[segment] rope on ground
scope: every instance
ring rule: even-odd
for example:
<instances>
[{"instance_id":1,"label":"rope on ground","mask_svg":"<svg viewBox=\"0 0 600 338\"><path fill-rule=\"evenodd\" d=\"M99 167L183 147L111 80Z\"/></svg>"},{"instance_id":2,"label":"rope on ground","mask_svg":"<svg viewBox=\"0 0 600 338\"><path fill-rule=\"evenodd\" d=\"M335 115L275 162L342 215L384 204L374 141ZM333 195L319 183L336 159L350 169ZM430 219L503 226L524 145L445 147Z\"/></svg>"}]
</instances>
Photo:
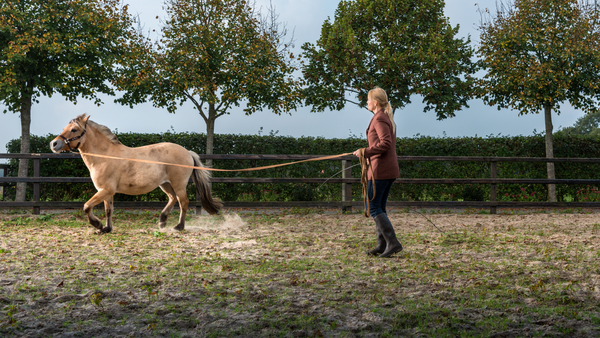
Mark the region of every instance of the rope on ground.
<instances>
[{"instance_id":1,"label":"rope on ground","mask_svg":"<svg viewBox=\"0 0 600 338\"><path fill-rule=\"evenodd\" d=\"M422 216L430 223L441 233L446 233L443 231L439 228L426 216L422 213L418 211L414 210L410 210L410 212L412 212L418 214Z\"/></svg>"}]
</instances>

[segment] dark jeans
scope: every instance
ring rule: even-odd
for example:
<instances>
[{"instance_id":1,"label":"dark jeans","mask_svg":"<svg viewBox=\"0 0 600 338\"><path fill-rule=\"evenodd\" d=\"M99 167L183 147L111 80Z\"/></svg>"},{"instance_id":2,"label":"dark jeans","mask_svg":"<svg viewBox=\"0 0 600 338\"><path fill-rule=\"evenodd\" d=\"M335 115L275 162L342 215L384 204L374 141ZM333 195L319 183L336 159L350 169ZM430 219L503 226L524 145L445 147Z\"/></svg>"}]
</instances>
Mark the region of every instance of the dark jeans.
<instances>
[{"instance_id":1,"label":"dark jeans","mask_svg":"<svg viewBox=\"0 0 600 338\"><path fill-rule=\"evenodd\" d=\"M368 181L368 194L370 209L370 214L373 218L382 213L386 213L386 205L388 196L393 183L396 179L392 179L388 180L374 180L375 184L375 196L373 199L373 181L371 180Z\"/></svg>"}]
</instances>

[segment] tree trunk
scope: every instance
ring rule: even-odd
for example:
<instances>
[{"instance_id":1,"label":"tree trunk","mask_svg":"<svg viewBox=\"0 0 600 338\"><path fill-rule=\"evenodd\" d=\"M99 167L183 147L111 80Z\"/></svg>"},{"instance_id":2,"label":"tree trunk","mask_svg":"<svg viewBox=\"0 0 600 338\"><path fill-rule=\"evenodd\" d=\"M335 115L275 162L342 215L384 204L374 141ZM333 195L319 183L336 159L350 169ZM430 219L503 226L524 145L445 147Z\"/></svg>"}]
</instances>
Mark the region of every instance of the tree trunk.
<instances>
[{"instance_id":1,"label":"tree trunk","mask_svg":"<svg viewBox=\"0 0 600 338\"><path fill-rule=\"evenodd\" d=\"M213 103L209 103L208 118L206 122L207 126L206 152L206 154L213 154L214 142L214 129L216 117L215 105ZM213 163L213 159L208 159L205 163L207 167L212 167Z\"/></svg>"},{"instance_id":2,"label":"tree trunk","mask_svg":"<svg viewBox=\"0 0 600 338\"><path fill-rule=\"evenodd\" d=\"M31 96L27 91L23 90L21 100L21 142L20 153L25 154L30 152L30 136L31 114ZM16 185L16 194L15 201L21 202L26 200L26 193L27 183L21 182ZM18 173L18 177L28 177L28 159L21 159L19 162Z\"/></svg>"},{"instance_id":3,"label":"tree trunk","mask_svg":"<svg viewBox=\"0 0 600 338\"><path fill-rule=\"evenodd\" d=\"M551 111L551 107L549 104L545 104L544 107L545 121L546 133L545 137L546 153L546 158L554 158L553 147L553 129ZM556 186L553 184L548 184L548 202L556 202ZM548 179L555 179L555 168L554 163L549 162L547 165L547 171Z\"/></svg>"}]
</instances>

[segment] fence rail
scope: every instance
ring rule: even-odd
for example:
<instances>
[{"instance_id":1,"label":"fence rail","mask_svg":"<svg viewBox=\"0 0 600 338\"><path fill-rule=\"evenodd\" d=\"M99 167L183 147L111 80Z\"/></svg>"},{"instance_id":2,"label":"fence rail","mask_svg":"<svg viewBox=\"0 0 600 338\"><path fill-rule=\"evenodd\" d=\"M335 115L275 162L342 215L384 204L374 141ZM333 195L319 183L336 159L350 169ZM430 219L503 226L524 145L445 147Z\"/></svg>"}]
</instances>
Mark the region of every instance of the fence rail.
<instances>
[{"instance_id":1,"label":"fence rail","mask_svg":"<svg viewBox=\"0 0 600 338\"><path fill-rule=\"evenodd\" d=\"M600 163L600 158L560 158L510 157L398 156L398 161L448 161L489 162L491 178L398 178L394 184L490 184L490 201L388 201L388 206L443 207L449 208L462 207L489 208L491 213L496 213L497 208L534 207L546 208L565 207L576 207L595 208L600 207L600 202L527 202L497 201L496 188L498 184L593 184L600 185L600 179L521 179L497 178L497 162L543 162L566 163ZM358 159L354 156L345 156L327 161L342 161L342 178L256 178L234 177L214 177L210 180L215 183L314 183L341 184L341 202L239 202L225 201L225 207L275 208L282 207L315 207L340 208L347 210L364 205L362 201L352 201L351 184L360 184L360 179L351 177L351 162ZM40 214L40 209L73 208L81 208L85 202L40 201L40 183L87 183L92 182L90 177L40 177L41 159L80 159L81 155L77 153L45 154L0 154L0 159L33 159L33 177L20 178L16 177L6 177L7 165L0 165L0 170L4 170L4 177L0 177L0 187L12 183L24 182L33 184L33 201L20 202L0 201L0 208L32 207L34 214ZM214 154L210 155L199 155L202 160L286 160L295 161L322 157L322 155L263 155ZM164 202L133 202L119 201L114 203L115 208L164 208ZM200 201L190 201L190 207L201 207Z\"/></svg>"}]
</instances>

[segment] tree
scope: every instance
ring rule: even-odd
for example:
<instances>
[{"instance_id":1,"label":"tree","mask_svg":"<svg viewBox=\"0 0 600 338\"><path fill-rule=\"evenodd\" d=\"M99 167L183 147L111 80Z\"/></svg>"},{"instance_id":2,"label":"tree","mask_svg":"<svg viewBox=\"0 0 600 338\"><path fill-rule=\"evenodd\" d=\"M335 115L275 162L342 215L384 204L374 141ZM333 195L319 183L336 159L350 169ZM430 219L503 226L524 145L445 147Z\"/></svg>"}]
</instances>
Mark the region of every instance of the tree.
<instances>
[{"instance_id":1,"label":"tree","mask_svg":"<svg viewBox=\"0 0 600 338\"><path fill-rule=\"evenodd\" d=\"M471 61L473 51L469 44L470 40L455 38L459 27L452 28L443 13L444 2L440 0L356 0L339 2L334 21L326 20L322 26L321 35L316 44L307 43L302 46L307 63L302 67L307 86L305 90L305 103L312 106L312 111L323 111L328 108L338 110L344 108L347 102L365 107L369 90L376 86L384 88L394 109L403 107L410 103L411 96L415 94L423 95L424 111L435 110L438 120L454 116L455 112L466 106L472 94L473 75L476 66Z\"/></svg>"},{"instance_id":2,"label":"tree","mask_svg":"<svg viewBox=\"0 0 600 338\"><path fill-rule=\"evenodd\" d=\"M578 119L572 127L566 127L558 131L566 134L587 135L596 136L600 136L600 111L586 114Z\"/></svg>"},{"instance_id":3,"label":"tree","mask_svg":"<svg viewBox=\"0 0 600 338\"><path fill-rule=\"evenodd\" d=\"M545 128L546 158L553 158L553 136L552 114L553 110L560 114L560 103L567 101L574 107L589 112L598 112L597 104L600 94L598 85L600 80L600 25L597 6L587 1L569 0L518 0L514 2L499 2L495 17L488 12L480 26L481 34L481 45L478 50L481 60L481 65L488 72L480 82L481 91L479 94L487 105L497 105L498 109L505 108L513 108L519 111L519 115L544 111ZM547 163L548 179L555 179L554 163ZM548 185L549 201L556 201L555 185Z\"/></svg>"},{"instance_id":4,"label":"tree","mask_svg":"<svg viewBox=\"0 0 600 338\"><path fill-rule=\"evenodd\" d=\"M230 108L245 103L244 113L248 115L266 108L277 114L285 113L296 108L299 101L300 82L291 75L296 69L293 64L293 56L289 51L290 45L281 43L282 32L274 21L277 17L271 8L270 17L263 17L255 12L247 1L235 0L167 0L169 18L162 29L163 37L156 45L154 50L137 66L144 71L133 71L120 82L121 88L128 91L123 98L129 102L143 102L149 97L155 107L166 107L169 112L175 113L178 106L187 101L191 102L205 121L207 133L206 154L213 154L215 119L231 112Z\"/></svg>"},{"instance_id":5,"label":"tree","mask_svg":"<svg viewBox=\"0 0 600 338\"><path fill-rule=\"evenodd\" d=\"M127 6L119 8L119 0L3 0L0 4L0 99L6 106L4 113L10 111L21 114L21 153L29 153L30 145L30 128L32 104L42 95L51 96L58 92L68 100L76 103L79 96L94 100L97 105L102 103L96 94L101 93L114 95L113 89L107 83L116 73L115 65L122 61L126 55L131 54L138 37L131 28L132 19L127 13ZM28 160L20 160L18 177L27 177ZM17 187L17 201L25 201L25 183L19 183Z\"/></svg>"}]
</instances>

